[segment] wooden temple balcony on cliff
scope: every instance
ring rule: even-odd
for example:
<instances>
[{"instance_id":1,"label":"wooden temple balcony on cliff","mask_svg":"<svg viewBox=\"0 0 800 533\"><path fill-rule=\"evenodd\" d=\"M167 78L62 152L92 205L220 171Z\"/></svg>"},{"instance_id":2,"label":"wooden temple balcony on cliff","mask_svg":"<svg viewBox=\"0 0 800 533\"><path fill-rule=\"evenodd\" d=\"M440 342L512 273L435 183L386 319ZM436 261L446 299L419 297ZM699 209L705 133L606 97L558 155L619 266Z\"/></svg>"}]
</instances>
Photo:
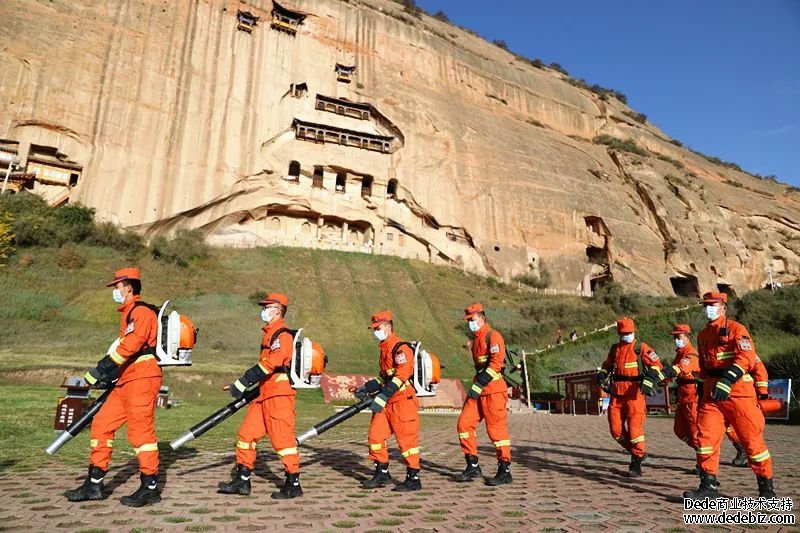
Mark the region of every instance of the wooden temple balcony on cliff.
<instances>
[{"instance_id":1,"label":"wooden temple balcony on cliff","mask_svg":"<svg viewBox=\"0 0 800 533\"><path fill-rule=\"evenodd\" d=\"M372 107L368 104L353 102L348 100L320 95L317 95L315 106L317 110L329 112L361 120L369 120Z\"/></svg>"},{"instance_id":2,"label":"wooden temple balcony on cliff","mask_svg":"<svg viewBox=\"0 0 800 533\"><path fill-rule=\"evenodd\" d=\"M304 13L288 9L273 1L271 28L285 32L295 37L299 25L302 24L306 16Z\"/></svg>"},{"instance_id":3,"label":"wooden temple balcony on cliff","mask_svg":"<svg viewBox=\"0 0 800 533\"><path fill-rule=\"evenodd\" d=\"M259 17L252 14L251 12L247 11L238 10L237 15L237 30L243 31L251 34L253 30L257 25Z\"/></svg>"},{"instance_id":4,"label":"wooden temple balcony on cliff","mask_svg":"<svg viewBox=\"0 0 800 533\"><path fill-rule=\"evenodd\" d=\"M317 143L331 143L385 153L389 153L395 138L340 128L334 126L311 123L295 119L293 125L297 139L305 140Z\"/></svg>"},{"instance_id":5,"label":"wooden temple balcony on cliff","mask_svg":"<svg viewBox=\"0 0 800 533\"><path fill-rule=\"evenodd\" d=\"M337 75L337 81L344 83L351 83L352 78L355 74L356 66L348 66L337 63L335 66L335 71Z\"/></svg>"}]
</instances>

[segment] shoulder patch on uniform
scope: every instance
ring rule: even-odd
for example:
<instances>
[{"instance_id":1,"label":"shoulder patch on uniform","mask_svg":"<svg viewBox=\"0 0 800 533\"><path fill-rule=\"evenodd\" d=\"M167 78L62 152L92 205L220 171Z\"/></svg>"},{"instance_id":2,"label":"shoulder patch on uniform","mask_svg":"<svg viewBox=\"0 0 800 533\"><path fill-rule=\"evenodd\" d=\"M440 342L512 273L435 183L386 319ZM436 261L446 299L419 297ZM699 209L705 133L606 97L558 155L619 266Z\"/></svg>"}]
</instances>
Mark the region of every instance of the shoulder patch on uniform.
<instances>
[{"instance_id":1,"label":"shoulder patch on uniform","mask_svg":"<svg viewBox=\"0 0 800 533\"><path fill-rule=\"evenodd\" d=\"M399 350L395 358L397 364L405 364L407 360L405 353L401 350Z\"/></svg>"},{"instance_id":2,"label":"shoulder patch on uniform","mask_svg":"<svg viewBox=\"0 0 800 533\"><path fill-rule=\"evenodd\" d=\"M135 327L135 322L132 320L127 326L124 333L126 336L134 331Z\"/></svg>"},{"instance_id":3,"label":"shoulder patch on uniform","mask_svg":"<svg viewBox=\"0 0 800 533\"><path fill-rule=\"evenodd\" d=\"M489 350L491 354L499 353L500 351L499 345L498 344L494 344L490 346L490 350Z\"/></svg>"},{"instance_id":4,"label":"shoulder patch on uniform","mask_svg":"<svg viewBox=\"0 0 800 533\"><path fill-rule=\"evenodd\" d=\"M752 344L749 338L742 337L737 340L738 345L740 350L749 351L753 349Z\"/></svg>"},{"instance_id":5,"label":"shoulder patch on uniform","mask_svg":"<svg viewBox=\"0 0 800 533\"><path fill-rule=\"evenodd\" d=\"M281 348L280 340L279 336L278 338L276 338L270 347L270 350L273 351Z\"/></svg>"},{"instance_id":6,"label":"shoulder patch on uniform","mask_svg":"<svg viewBox=\"0 0 800 533\"><path fill-rule=\"evenodd\" d=\"M658 361L660 360L659 357L656 352L652 351L648 354L648 357L654 361Z\"/></svg>"},{"instance_id":7,"label":"shoulder patch on uniform","mask_svg":"<svg viewBox=\"0 0 800 533\"><path fill-rule=\"evenodd\" d=\"M691 361L688 357L685 357L681 359L680 364L683 365L689 365Z\"/></svg>"},{"instance_id":8,"label":"shoulder patch on uniform","mask_svg":"<svg viewBox=\"0 0 800 533\"><path fill-rule=\"evenodd\" d=\"M755 362L758 363L762 363L762 362L759 356L757 354L755 357Z\"/></svg>"}]
</instances>

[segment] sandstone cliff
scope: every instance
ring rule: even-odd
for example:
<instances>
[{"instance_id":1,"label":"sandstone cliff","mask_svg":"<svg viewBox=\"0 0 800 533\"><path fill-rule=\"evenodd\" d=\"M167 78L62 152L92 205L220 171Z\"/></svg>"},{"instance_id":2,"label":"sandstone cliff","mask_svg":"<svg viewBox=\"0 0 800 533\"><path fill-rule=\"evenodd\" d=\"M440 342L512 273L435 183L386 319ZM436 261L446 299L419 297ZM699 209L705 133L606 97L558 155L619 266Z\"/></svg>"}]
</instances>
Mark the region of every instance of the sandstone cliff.
<instances>
[{"instance_id":1,"label":"sandstone cliff","mask_svg":"<svg viewBox=\"0 0 800 533\"><path fill-rule=\"evenodd\" d=\"M71 175L70 199L96 208L100 216L151 234L201 227L212 243L245 246L278 243L410 256L506 278L547 268L557 289L576 290L613 278L641 291L665 294L722 288L742 291L762 285L771 266L778 281L797 281L800 274L800 193L714 163L675 144L652 124L634 121L622 103L570 85L559 72L537 68L478 37L426 16L417 19L389 0L295 0L276 6L270 1L196 0L192 1L8 0L0 3L0 130L3 145L25 163L30 154L61 169L65 161L82 171ZM647 151L642 156L591 142L599 134L632 140ZM33 188L49 194L59 183L38 179Z\"/></svg>"}]
</instances>

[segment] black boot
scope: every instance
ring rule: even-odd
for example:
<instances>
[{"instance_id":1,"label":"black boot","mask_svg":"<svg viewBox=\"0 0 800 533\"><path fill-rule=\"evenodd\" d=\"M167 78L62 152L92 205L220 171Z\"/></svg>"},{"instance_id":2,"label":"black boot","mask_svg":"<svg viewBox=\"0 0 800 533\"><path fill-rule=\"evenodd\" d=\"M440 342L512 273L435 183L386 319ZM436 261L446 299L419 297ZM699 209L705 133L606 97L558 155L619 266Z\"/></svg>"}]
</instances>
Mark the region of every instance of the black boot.
<instances>
[{"instance_id":1,"label":"black boot","mask_svg":"<svg viewBox=\"0 0 800 533\"><path fill-rule=\"evenodd\" d=\"M251 471L248 467L238 464L237 465L230 482L218 482L218 493L227 494L249 495L251 491Z\"/></svg>"},{"instance_id":2,"label":"black boot","mask_svg":"<svg viewBox=\"0 0 800 533\"><path fill-rule=\"evenodd\" d=\"M628 472L626 473L627 477L641 477L642 475L641 465L643 461L644 457L640 457L632 454Z\"/></svg>"},{"instance_id":3,"label":"black boot","mask_svg":"<svg viewBox=\"0 0 800 533\"><path fill-rule=\"evenodd\" d=\"M702 471L700 473L700 484L697 490L693 491L686 491L683 493L683 497L693 499L716 498L718 497L718 491L719 485L716 476L712 474L708 474Z\"/></svg>"},{"instance_id":4,"label":"black boot","mask_svg":"<svg viewBox=\"0 0 800 533\"><path fill-rule=\"evenodd\" d=\"M367 480L362 483L362 487L368 489L381 487L389 484L392 480L391 474L389 472L389 463L381 463L375 462L375 471L373 477L369 480Z\"/></svg>"},{"instance_id":5,"label":"black boot","mask_svg":"<svg viewBox=\"0 0 800 533\"><path fill-rule=\"evenodd\" d=\"M299 497L303 495L303 492L299 480L299 473L290 474L286 472L284 485L278 492L274 492L270 495L272 499L289 499Z\"/></svg>"},{"instance_id":6,"label":"black boot","mask_svg":"<svg viewBox=\"0 0 800 533\"><path fill-rule=\"evenodd\" d=\"M738 467L748 467L748 459L746 451L738 444L733 444L737 451L737 455L735 457L731 462L732 465Z\"/></svg>"},{"instance_id":7,"label":"black boot","mask_svg":"<svg viewBox=\"0 0 800 533\"><path fill-rule=\"evenodd\" d=\"M91 500L101 500L105 499L109 496L104 490L103 480L107 472L98 467L89 466L88 474L83 484L79 488L68 490L63 495L70 501L77 502Z\"/></svg>"},{"instance_id":8,"label":"black boot","mask_svg":"<svg viewBox=\"0 0 800 533\"><path fill-rule=\"evenodd\" d=\"M465 455L466 467L464 471L454 477L454 480L458 482L467 482L477 478L481 477L482 473L479 463L478 456L472 455Z\"/></svg>"},{"instance_id":9,"label":"black boot","mask_svg":"<svg viewBox=\"0 0 800 533\"><path fill-rule=\"evenodd\" d=\"M757 481L759 493L759 498L776 498L776 495L774 491L772 478L766 478L757 476Z\"/></svg>"},{"instance_id":10,"label":"black boot","mask_svg":"<svg viewBox=\"0 0 800 533\"><path fill-rule=\"evenodd\" d=\"M119 501L124 505L134 507L141 507L149 504L161 502L161 497L157 487L157 475L150 475L140 474L141 484L139 488L132 494L128 496L123 496Z\"/></svg>"},{"instance_id":11,"label":"black boot","mask_svg":"<svg viewBox=\"0 0 800 533\"><path fill-rule=\"evenodd\" d=\"M486 484L492 486L496 486L506 484L510 484L512 481L512 476L510 472L510 462L501 460L498 463L498 469L496 474L494 478L486 479Z\"/></svg>"},{"instance_id":12,"label":"black boot","mask_svg":"<svg viewBox=\"0 0 800 533\"><path fill-rule=\"evenodd\" d=\"M393 489L392 490L396 492L405 492L416 491L421 490L422 487L419 475L420 469L407 468L407 472L406 477L404 482Z\"/></svg>"}]
</instances>

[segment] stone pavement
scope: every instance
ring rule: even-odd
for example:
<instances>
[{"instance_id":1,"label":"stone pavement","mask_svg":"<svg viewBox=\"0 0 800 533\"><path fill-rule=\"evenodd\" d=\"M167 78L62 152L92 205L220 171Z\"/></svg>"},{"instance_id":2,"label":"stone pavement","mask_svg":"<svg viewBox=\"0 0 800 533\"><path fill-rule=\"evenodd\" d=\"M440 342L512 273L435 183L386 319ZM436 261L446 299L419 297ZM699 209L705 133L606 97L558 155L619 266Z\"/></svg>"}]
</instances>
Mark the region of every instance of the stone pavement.
<instances>
[{"instance_id":1,"label":"stone pavement","mask_svg":"<svg viewBox=\"0 0 800 533\"><path fill-rule=\"evenodd\" d=\"M423 492L398 494L387 489L362 490L358 483L370 476L372 468L366 459L366 414L307 442L302 448L302 481L305 497L281 503L268 496L282 480L281 464L263 441L253 482L253 494L249 497L216 495L216 482L228 478L234 460L230 446L235 430L232 425L225 431L216 430L174 454L167 446L162 456L162 480L165 484L162 503L136 510L119 505L118 499L136 489L139 480L132 457L117 457L107 480L114 494L106 501L74 504L65 500L60 493L81 483L86 470L49 460L40 471L31 473L0 473L0 531L136 531L344 531L546 531L745 531L741 526L683 526L680 492L697 486L697 478L687 472L694 460L691 451L671 434L672 419L649 419L646 426L651 458L644 466L645 476L638 481L624 478L628 460L607 432L605 417L587 416L514 414L509 417L512 442L514 484L494 489L479 482L458 484L450 478L463 468L463 457L457 444L454 415L424 415L421 439ZM770 425L767 429L767 440L776 465L776 491L800 504L800 459L797 455L800 427ZM756 496L755 479L749 470L723 465L720 475L724 496ZM479 434L483 474L495 474L494 451L482 430ZM399 481L405 470L394 448L391 471ZM761 531L800 531L799 526L750 526ZM727 441L722 448L726 464L735 453Z\"/></svg>"}]
</instances>

